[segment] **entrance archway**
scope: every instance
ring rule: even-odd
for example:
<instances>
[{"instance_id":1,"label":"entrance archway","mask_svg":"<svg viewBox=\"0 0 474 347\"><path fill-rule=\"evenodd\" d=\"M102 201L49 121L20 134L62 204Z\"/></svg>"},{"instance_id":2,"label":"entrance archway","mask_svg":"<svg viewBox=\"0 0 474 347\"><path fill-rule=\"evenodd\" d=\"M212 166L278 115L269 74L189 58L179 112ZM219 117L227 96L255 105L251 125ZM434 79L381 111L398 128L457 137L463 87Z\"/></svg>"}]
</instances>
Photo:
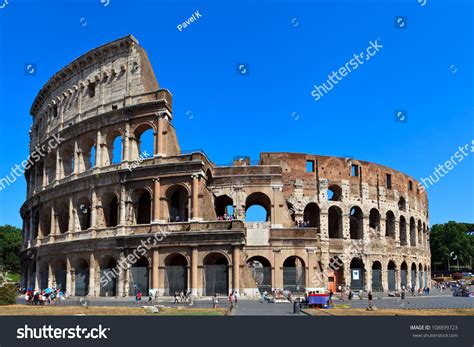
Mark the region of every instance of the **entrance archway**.
<instances>
[{"instance_id":1,"label":"entrance archway","mask_svg":"<svg viewBox=\"0 0 474 347\"><path fill-rule=\"evenodd\" d=\"M203 278L204 282L205 295L210 296L216 294L227 294L229 289L228 276L228 267L229 263L226 257L220 253L211 253L205 257L203 261L204 269L204 274Z\"/></svg>"},{"instance_id":2,"label":"entrance archway","mask_svg":"<svg viewBox=\"0 0 474 347\"><path fill-rule=\"evenodd\" d=\"M149 291L149 263L146 257L141 257L137 262L130 267L129 274L129 295L134 296L139 292L145 295L147 295Z\"/></svg>"},{"instance_id":3,"label":"entrance archway","mask_svg":"<svg viewBox=\"0 0 474 347\"><path fill-rule=\"evenodd\" d=\"M74 270L75 274L75 296L85 296L88 294L89 280L89 268L88 264L86 260L81 258L77 262Z\"/></svg>"},{"instance_id":4,"label":"entrance archway","mask_svg":"<svg viewBox=\"0 0 474 347\"><path fill-rule=\"evenodd\" d=\"M305 264L303 260L299 257L295 256L290 256L284 261L283 266L283 289L288 290L292 292L305 292Z\"/></svg>"},{"instance_id":5,"label":"entrance archway","mask_svg":"<svg viewBox=\"0 0 474 347\"><path fill-rule=\"evenodd\" d=\"M116 277L117 269L116 270L117 264L114 258L110 256L105 256L102 260L100 264L100 296L116 296L116 289L117 275Z\"/></svg>"},{"instance_id":6,"label":"entrance archway","mask_svg":"<svg viewBox=\"0 0 474 347\"><path fill-rule=\"evenodd\" d=\"M186 257L181 254L172 254L165 258L165 295L174 295L175 292L183 291L188 289L187 273L188 263Z\"/></svg>"},{"instance_id":7,"label":"entrance archway","mask_svg":"<svg viewBox=\"0 0 474 347\"><path fill-rule=\"evenodd\" d=\"M374 261L372 267L372 291L376 292L381 291L383 291L382 282L382 266L380 262L378 261Z\"/></svg>"},{"instance_id":8,"label":"entrance archway","mask_svg":"<svg viewBox=\"0 0 474 347\"><path fill-rule=\"evenodd\" d=\"M257 287L260 293L266 291L270 293L272 289L272 282L271 263L264 257L260 256L256 256L250 258L247 262L247 266L250 270L255 281Z\"/></svg>"},{"instance_id":9,"label":"entrance archway","mask_svg":"<svg viewBox=\"0 0 474 347\"><path fill-rule=\"evenodd\" d=\"M351 276L351 288L354 290L363 290L365 282L364 284L365 269L364 264L362 260L358 258L354 258L351 262L350 264Z\"/></svg>"},{"instance_id":10,"label":"entrance archway","mask_svg":"<svg viewBox=\"0 0 474 347\"><path fill-rule=\"evenodd\" d=\"M396 290L396 266L394 262L393 261L389 261L387 268L387 272L388 288L389 291L393 291Z\"/></svg>"},{"instance_id":11,"label":"entrance archway","mask_svg":"<svg viewBox=\"0 0 474 347\"><path fill-rule=\"evenodd\" d=\"M400 282L401 288L407 288L407 266L406 262L402 262L401 266L400 267Z\"/></svg>"}]
</instances>

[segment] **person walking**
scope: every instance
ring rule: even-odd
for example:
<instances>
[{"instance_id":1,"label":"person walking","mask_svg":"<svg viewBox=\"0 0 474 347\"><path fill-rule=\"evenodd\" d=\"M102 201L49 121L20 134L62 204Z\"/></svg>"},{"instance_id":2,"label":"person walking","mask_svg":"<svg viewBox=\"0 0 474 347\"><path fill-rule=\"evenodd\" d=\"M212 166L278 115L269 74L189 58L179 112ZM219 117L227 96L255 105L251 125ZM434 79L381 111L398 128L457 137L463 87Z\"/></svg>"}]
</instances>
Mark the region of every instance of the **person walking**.
<instances>
[{"instance_id":1,"label":"person walking","mask_svg":"<svg viewBox=\"0 0 474 347\"><path fill-rule=\"evenodd\" d=\"M179 303L178 296L179 298L178 293L176 290L174 293L174 302L172 303L177 304Z\"/></svg>"},{"instance_id":2,"label":"person walking","mask_svg":"<svg viewBox=\"0 0 474 347\"><path fill-rule=\"evenodd\" d=\"M332 308L333 304L332 299L334 292L333 294L332 288L329 293L329 304Z\"/></svg>"},{"instance_id":3,"label":"person walking","mask_svg":"<svg viewBox=\"0 0 474 347\"><path fill-rule=\"evenodd\" d=\"M229 309L232 310L233 308L233 296L232 292L230 292L228 298L229 305Z\"/></svg>"},{"instance_id":4,"label":"person walking","mask_svg":"<svg viewBox=\"0 0 474 347\"><path fill-rule=\"evenodd\" d=\"M369 291L368 296L368 304L369 308L372 308L372 304L373 296L371 291Z\"/></svg>"},{"instance_id":5,"label":"person walking","mask_svg":"<svg viewBox=\"0 0 474 347\"><path fill-rule=\"evenodd\" d=\"M213 308L216 309L219 307L219 300L216 293L215 295L214 293L213 299L212 297Z\"/></svg>"},{"instance_id":6,"label":"person walking","mask_svg":"<svg viewBox=\"0 0 474 347\"><path fill-rule=\"evenodd\" d=\"M234 291L233 295L234 305L236 307L238 307L237 302L238 304L237 291Z\"/></svg>"}]
</instances>

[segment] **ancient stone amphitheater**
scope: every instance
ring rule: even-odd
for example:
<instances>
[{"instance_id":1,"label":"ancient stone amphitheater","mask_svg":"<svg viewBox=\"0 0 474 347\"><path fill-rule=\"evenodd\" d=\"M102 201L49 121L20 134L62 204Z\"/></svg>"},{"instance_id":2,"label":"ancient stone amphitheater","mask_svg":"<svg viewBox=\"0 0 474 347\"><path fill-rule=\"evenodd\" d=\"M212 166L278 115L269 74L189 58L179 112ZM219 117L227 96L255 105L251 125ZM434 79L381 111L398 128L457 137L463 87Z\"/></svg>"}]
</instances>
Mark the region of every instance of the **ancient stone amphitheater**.
<instances>
[{"instance_id":1,"label":"ancient stone amphitheater","mask_svg":"<svg viewBox=\"0 0 474 347\"><path fill-rule=\"evenodd\" d=\"M56 73L39 92L31 108L30 154L42 148L41 156L25 174L27 182L27 198L20 211L23 219L22 282L24 286L37 288L58 287L75 296L125 296L154 289L160 295L169 295L178 290L187 290L198 296L221 294L236 290L242 295L257 294L258 290L287 289L294 292L324 287L336 290L347 284L357 290L398 290L403 286L429 286L430 266L427 195L413 178L387 167L359 160L298 153L261 153L257 164L244 157L235 158L232 164L217 167L203 151L181 151L173 125L172 94L159 87L146 53L133 36L127 36L99 47L83 55ZM142 157L142 135L152 130L154 153ZM256 206L265 211L260 222L246 222L247 211ZM55 135L59 146L52 146Z\"/></svg>"}]
</instances>

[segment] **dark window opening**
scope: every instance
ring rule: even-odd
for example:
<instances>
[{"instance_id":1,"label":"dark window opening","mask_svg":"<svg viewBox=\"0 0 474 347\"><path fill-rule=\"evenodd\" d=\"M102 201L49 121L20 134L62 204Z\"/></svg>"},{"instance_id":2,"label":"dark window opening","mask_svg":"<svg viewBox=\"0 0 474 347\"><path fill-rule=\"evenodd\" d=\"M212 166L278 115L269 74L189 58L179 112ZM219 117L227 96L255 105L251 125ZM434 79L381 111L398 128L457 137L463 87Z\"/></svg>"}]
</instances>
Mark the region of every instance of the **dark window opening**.
<instances>
[{"instance_id":1,"label":"dark window opening","mask_svg":"<svg viewBox=\"0 0 474 347\"><path fill-rule=\"evenodd\" d=\"M96 86L95 81L94 83L90 83L88 86L88 94L90 98L91 96L91 98L95 96L95 88Z\"/></svg>"},{"instance_id":2,"label":"dark window opening","mask_svg":"<svg viewBox=\"0 0 474 347\"><path fill-rule=\"evenodd\" d=\"M412 191L413 189L413 182L411 181L409 181L409 190Z\"/></svg>"},{"instance_id":3,"label":"dark window opening","mask_svg":"<svg viewBox=\"0 0 474 347\"><path fill-rule=\"evenodd\" d=\"M351 176L356 177L360 176L359 175L359 166L355 164L352 164L351 171Z\"/></svg>"},{"instance_id":4,"label":"dark window opening","mask_svg":"<svg viewBox=\"0 0 474 347\"><path fill-rule=\"evenodd\" d=\"M386 188L388 189L392 189L392 178L391 174L386 174Z\"/></svg>"},{"instance_id":5,"label":"dark window opening","mask_svg":"<svg viewBox=\"0 0 474 347\"><path fill-rule=\"evenodd\" d=\"M315 162L311 160L307 160L306 163L306 172L315 172Z\"/></svg>"}]
</instances>

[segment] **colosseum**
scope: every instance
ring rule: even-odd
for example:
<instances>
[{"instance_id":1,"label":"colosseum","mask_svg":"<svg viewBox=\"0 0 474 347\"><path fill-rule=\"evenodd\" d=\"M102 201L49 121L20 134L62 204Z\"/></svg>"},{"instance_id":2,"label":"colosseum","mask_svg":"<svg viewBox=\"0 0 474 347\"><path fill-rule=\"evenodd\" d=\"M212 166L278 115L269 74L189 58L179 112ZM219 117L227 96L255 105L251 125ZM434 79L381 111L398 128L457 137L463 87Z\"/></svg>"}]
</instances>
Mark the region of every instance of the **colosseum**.
<instances>
[{"instance_id":1,"label":"colosseum","mask_svg":"<svg viewBox=\"0 0 474 347\"><path fill-rule=\"evenodd\" d=\"M297 153L261 153L257 163L244 156L235 158L230 165L218 166L202 151L181 151L173 124L172 93L159 87L146 53L133 36L129 35L91 50L57 72L41 89L31 106L30 159L33 163L25 173L28 197L20 209L23 221L22 284L26 287L38 288L57 287L73 296L128 296L140 291L168 295L184 289L196 296L224 294L235 289L240 295L254 295L263 290L282 289L298 292L316 288L338 289L349 285L353 290L396 291L404 287L430 286L430 260L427 195L413 178L385 166L355 159ZM154 152L143 158L142 137L151 133ZM256 206L266 212L259 222L246 220L247 211Z\"/></svg>"}]
</instances>

